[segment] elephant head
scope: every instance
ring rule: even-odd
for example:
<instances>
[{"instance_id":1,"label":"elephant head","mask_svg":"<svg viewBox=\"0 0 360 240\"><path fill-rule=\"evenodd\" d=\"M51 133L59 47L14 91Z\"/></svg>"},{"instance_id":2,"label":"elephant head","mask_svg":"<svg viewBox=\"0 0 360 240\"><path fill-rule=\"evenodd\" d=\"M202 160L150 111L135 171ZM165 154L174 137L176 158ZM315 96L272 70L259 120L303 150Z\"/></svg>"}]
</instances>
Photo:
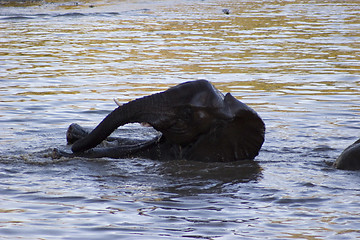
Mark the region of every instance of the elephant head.
<instances>
[{"instance_id":1,"label":"elephant head","mask_svg":"<svg viewBox=\"0 0 360 240\"><path fill-rule=\"evenodd\" d=\"M147 123L162 133L162 138L169 143L178 147L182 158L204 161L229 161L245 159L253 159L258 153L264 141L265 126L262 120L255 111L229 94L224 95L205 79L180 84L165 91L128 102L112 111L91 133L73 144L72 149L74 153L85 151L98 145L118 127L128 123Z\"/></svg>"}]
</instances>

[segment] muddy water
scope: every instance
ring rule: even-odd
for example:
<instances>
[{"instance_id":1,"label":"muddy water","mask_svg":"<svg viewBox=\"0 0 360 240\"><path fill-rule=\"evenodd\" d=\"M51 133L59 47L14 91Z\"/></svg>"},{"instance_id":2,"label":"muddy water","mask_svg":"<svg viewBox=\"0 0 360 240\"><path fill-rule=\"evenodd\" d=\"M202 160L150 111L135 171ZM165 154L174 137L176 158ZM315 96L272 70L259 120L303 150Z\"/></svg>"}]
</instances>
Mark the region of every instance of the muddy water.
<instances>
[{"instance_id":1,"label":"muddy water","mask_svg":"<svg viewBox=\"0 0 360 240\"><path fill-rule=\"evenodd\" d=\"M223 1L217 0L133 1L63 1L1 2L0 13L0 118L1 129L0 150L0 239L227 239L354 239L360 237L358 224L360 220L360 172L335 170L327 164L335 159L345 147L360 137L359 117L360 105L360 16L360 6L357 1ZM239 162L232 163L158 162L145 159L52 159L47 155L53 147L68 149L65 142L65 130L73 121L93 128L115 105L111 99L117 97L122 102L163 90L178 83L199 78L208 79L223 92L229 92L252 107L262 116L267 126L266 141L255 164ZM222 13L225 8L230 10L230 14ZM133 125L126 128L132 129L140 127Z\"/></svg>"}]
</instances>

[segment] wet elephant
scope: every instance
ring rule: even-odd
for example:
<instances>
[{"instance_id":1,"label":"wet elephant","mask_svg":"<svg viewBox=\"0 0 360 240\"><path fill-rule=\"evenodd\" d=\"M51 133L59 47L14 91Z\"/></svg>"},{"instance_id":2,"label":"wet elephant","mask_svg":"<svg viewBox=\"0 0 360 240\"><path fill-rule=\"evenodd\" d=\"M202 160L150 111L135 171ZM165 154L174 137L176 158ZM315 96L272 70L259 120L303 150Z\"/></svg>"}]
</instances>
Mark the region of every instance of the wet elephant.
<instances>
[{"instance_id":1,"label":"wet elephant","mask_svg":"<svg viewBox=\"0 0 360 240\"><path fill-rule=\"evenodd\" d=\"M225 162L249 159L253 159L257 156L264 141L265 129L265 124L256 112L248 106L235 98L228 92L225 96L209 82L205 80L198 80L180 84L162 92L131 101L117 108L104 118L102 122L93 130L89 133L77 124L73 124L68 128L67 137L69 144L73 143L72 148L72 156L121 158L126 157L142 157L161 160L174 159L183 159L210 162L220 161ZM135 141L124 143L120 140L108 137L116 128L129 123L146 123L162 134L146 141ZM96 147L105 140L116 144L111 147Z\"/></svg>"},{"instance_id":2,"label":"wet elephant","mask_svg":"<svg viewBox=\"0 0 360 240\"><path fill-rule=\"evenodd\" d=\"M360 139L359 139L344 150L336 160L334 164L334 167L339 169L350 170L360 170Z\"/></svg>"}]
</instances>

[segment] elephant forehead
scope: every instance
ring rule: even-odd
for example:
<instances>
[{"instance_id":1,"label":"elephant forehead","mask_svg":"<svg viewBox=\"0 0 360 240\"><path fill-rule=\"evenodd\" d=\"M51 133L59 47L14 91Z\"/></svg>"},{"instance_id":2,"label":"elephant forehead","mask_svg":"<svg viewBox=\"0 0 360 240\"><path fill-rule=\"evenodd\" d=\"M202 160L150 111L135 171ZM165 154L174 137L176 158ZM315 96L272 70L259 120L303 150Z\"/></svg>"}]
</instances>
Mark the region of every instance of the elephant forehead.
<instances>
[{"instance_id":1,"label":"elephant forehead","mask_svg":"<svg viewBox=\"0 0 360 240\"><path fill-rule=\"evenodd\" d=\"M190 105L194 107L215 108L222 108L224 105L224 100L223 102L224 97L222 93L216 89L214 87L213 91L208 91L198 92L197 94L193 94L189 103L189 105Z\"/></svg>"},{"instance_id":2,"label":"elephant forehead","mask_svg":"<svg viewBox=\"0 0 360 240\"><path fill-rule=\"evenodd\" d=\"M198 80L196 81L183 83L169 89L165 92L169 97L175 105L189 106L193 107L218 108L224 107L223 106L224 95L209 82L206 80Z\"/></svg>"}]
</instances>

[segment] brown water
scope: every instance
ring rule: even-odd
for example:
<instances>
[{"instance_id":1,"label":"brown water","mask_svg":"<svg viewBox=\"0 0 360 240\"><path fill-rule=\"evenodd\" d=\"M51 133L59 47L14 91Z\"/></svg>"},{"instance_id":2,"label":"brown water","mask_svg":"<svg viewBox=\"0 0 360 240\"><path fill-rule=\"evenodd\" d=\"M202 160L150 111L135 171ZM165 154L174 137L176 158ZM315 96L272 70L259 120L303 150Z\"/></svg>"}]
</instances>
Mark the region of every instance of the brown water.
<instances>
[{"instance_id":1,"label":"brown water","mask_svg":"<svg viewBox=\"0 0 360 240\"><path fill-rule=\"evenodd\" d=\"M110 1L65 1L1 2L0 11L0 120L1 128L0 151L0 239L302 239L360 239L360 172L335 170L325 163L334 161L344 148L360 137L359 117L360 113L360 5L358 1L274 1L206 0ZM232 163L160 162L143 159L52 159L47 155L53 147L66 149L65 132L68 125L74 122L93 127L110 111L116 107L111 98L117 97L123 102L166 89L181 82L201 78L206 78L224 92L229 92L256 110L267 124L266 141L256 161L257 165L239 162ZM225 7L231 11L228 15L221 12ZM133 125L126 128L133 129L139 126Z\"/></svg>"}]
</instances>

